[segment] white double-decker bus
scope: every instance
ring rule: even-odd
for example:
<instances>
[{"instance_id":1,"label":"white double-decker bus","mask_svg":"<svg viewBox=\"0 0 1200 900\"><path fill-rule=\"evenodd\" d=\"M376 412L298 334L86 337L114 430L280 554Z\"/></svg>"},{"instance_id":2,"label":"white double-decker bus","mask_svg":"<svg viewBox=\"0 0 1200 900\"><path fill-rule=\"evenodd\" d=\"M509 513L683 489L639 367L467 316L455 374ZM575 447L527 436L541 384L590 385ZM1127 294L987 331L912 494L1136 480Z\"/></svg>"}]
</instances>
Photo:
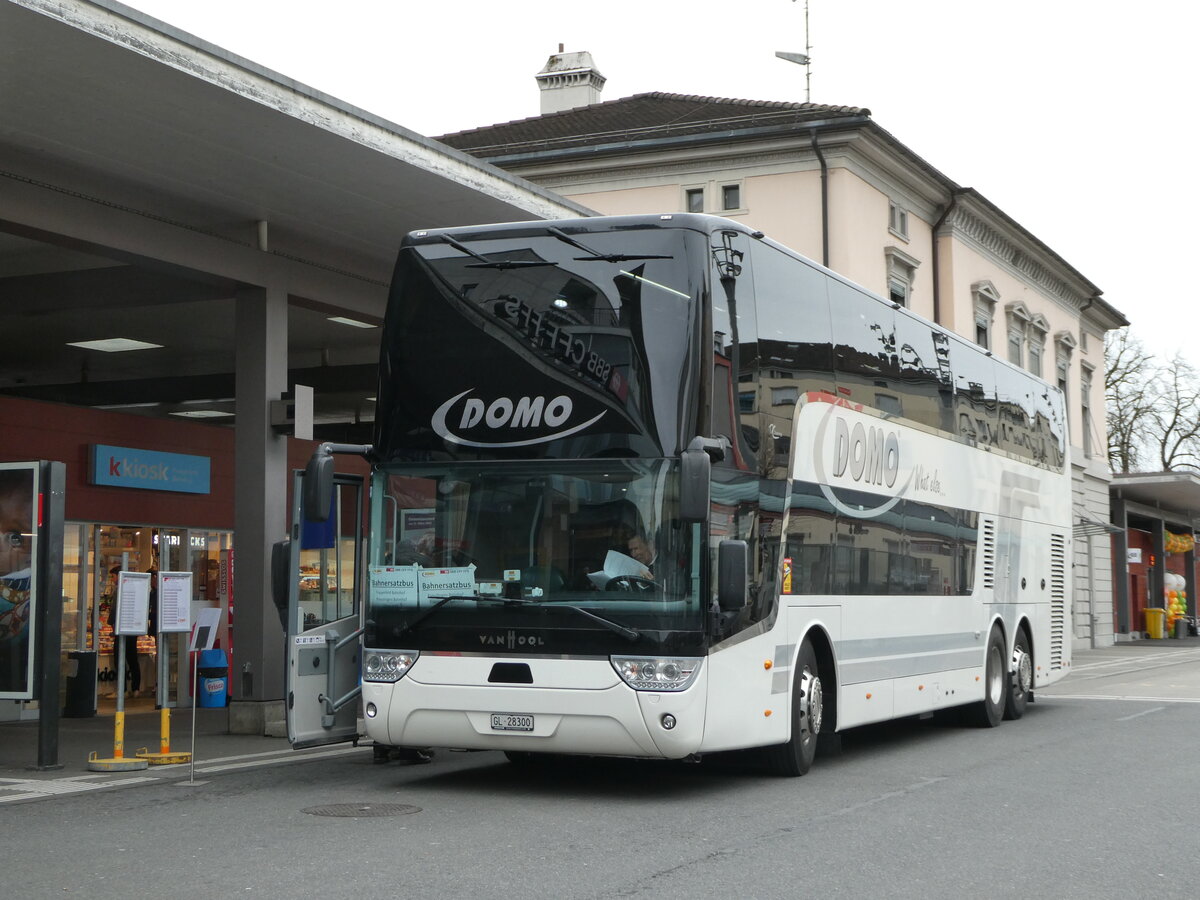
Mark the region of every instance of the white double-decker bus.
<instances>
[{"instance_id":1,"label":"white double-decker bus","mask_svg":"<svg viewBox=\"0 0 1200 900\"><path fill-rule=\"evenodd\" d=\"M497 749L525 762L547 753L679 759L760 747L773 770L792 776L808 771L822 734L963 705L986 727L1020 717L1035 691L1069 671L1070 481L1063 396L1055 387L733 222L696 214L508 224L412 233L400 249L384 330L374 443L363 447L322 445L298 489L291 557L295 572L305 517L323 519L333 504L341 534L366 524L362 553L322 555L319 583L337 577L336 602L308 608L293 584L290 620L289 728L297 746L359 736L358 710L376 747ZM361 515L350 480L333 476L338 452L361 452L372 464Z\"/></svg>"}]
</instances>

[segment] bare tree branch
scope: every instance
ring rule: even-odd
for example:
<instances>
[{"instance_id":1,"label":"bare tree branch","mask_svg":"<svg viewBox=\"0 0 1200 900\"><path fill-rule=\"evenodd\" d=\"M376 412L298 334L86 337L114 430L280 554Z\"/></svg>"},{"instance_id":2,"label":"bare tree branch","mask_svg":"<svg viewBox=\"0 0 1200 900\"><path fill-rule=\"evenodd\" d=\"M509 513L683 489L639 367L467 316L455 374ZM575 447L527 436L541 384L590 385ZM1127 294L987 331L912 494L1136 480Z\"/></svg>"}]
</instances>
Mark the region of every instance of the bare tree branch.
<instances>
[{"instance_id":1,"label":"bare tree branch","mask_svg":"<svg viewBox=\"0 0 1200 900\"><path fill-rule=\"evenodd\" d=\"M1125 329L1108 333L1106 340L1105 357L1106 361L1105 378L1106 417L1109 462L1113 471L1125 473L1137 470L1147 455L1146 430L1154 414L1155 398L1151 385L1157 380L1158 369L1153 356L1146 351L1140 341Z\"/></svg>"}]
</instances>

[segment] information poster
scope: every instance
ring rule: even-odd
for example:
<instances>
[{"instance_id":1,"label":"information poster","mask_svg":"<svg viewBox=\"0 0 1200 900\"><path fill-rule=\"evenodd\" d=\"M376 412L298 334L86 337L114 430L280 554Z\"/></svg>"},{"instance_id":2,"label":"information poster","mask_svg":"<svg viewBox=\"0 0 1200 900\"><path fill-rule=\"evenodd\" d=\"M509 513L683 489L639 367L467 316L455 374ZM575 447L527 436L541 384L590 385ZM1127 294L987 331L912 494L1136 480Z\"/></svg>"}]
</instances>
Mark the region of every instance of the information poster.
<instances>
[{"instance_id":1,"label":"information poster","mask_svg":"<svg viewBox=\"0 0 1200 900\"><path fill-rule=\"evenodd\" d=\"M152 574L148 572L135 572L121 571L118 576L116 621L114 631L118 635L144 635L148 633L149 625L149 604Z\"/></svg>"},{"instance_id":2,"label":"information poster","mask_svg":"<svg viewBox=\"0 0 1200 900\"><path fill-rule=\"evenodd\" d=\"M34 512L37 507L38 481L38 463L0 463L0 699L28 700L33 698L33 630L35 626L38 589L33 563L36 558L37 533Z\"/></svg>"},{"instance_id":3,"label":"information poster","mask_svg":"<svg viewBox=\"0 0 1200 900\"><path fill-rule=\"evenodd\" d=\"M158 615L157 631L163 633L187 632L191 629L190 614L190 605L192 593L192 572L159 572Z\"/></svg>"}]
</instances>

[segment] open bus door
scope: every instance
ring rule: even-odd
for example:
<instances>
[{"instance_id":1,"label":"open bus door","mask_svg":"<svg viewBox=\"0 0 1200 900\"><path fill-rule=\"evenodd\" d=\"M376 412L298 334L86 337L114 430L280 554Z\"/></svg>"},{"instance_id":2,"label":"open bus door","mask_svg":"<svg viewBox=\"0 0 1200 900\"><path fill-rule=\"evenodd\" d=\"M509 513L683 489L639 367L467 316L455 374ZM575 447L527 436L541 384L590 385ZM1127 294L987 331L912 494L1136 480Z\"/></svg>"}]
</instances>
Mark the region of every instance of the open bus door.
<instances>
[{"instance_id":1,"label":"open bus door","mask_svg":"<svg viewBox=\"0 0 1200 900\"><path fill-rule=\"evenodd\" d=\"M305 515L304 471L294 474L290 540L279 545L279 570L275 578L286 578L286 629L288 652L286 711L288 738L294 749L355 740L359 737L358 724L362 621L362 591L364 482L361 477L334 474L327 518L323 521L308 521Z\"/></svg>"}]
</instances>

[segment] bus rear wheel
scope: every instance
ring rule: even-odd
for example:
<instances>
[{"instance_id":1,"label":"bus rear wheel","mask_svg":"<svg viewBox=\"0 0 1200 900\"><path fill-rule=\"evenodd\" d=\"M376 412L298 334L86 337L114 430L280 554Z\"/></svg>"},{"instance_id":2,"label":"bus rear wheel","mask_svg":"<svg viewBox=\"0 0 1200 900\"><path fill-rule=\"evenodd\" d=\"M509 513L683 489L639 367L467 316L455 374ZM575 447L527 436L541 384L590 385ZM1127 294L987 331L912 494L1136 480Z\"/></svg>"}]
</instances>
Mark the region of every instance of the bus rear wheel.
<instances>
[{"instance_id":1,"label":"bus rear wheel","mask_svg":"<svg viewBox=\"0 0 1200 900\"><path fill-rule=\"evenodd\" d=\"M789 742L768 749L768 765L773 773L788 777L802 776L809 771L816 754L819 735L824 713L824 701L822 684L816 654L810 642L805 638L798 656L794 678L791 711L791 734Z\"/></svg>"},{"instance_id":2,"label":"bus rear wheel","mask_svg":"<svg viewBox=\"0 0 1200 900\"><path fill-rule=\"evenodd\" d=\"M985 660L984 689L984 698L975 705L974 712L974 721L980 727L997 727L1003 718L1006 703L1008 667L1005 663L1004 654L1004 641L999 628L993 627L990 633Z\"/></svg>"},{"instance_id":3,"label":"bus rear wheel","mask_svg":"<svg viewBox=\"0 0 1200 900\"><path fill-rule=\"evenodd\" d=\"M1033 683L1033 660L1026 631L1022 628L1017 630L1012 661L1013 668L1004 711L1004 718L1010 720L1020 719L1024 713L1032 691Z\"/></svg>"}]
</instances>

